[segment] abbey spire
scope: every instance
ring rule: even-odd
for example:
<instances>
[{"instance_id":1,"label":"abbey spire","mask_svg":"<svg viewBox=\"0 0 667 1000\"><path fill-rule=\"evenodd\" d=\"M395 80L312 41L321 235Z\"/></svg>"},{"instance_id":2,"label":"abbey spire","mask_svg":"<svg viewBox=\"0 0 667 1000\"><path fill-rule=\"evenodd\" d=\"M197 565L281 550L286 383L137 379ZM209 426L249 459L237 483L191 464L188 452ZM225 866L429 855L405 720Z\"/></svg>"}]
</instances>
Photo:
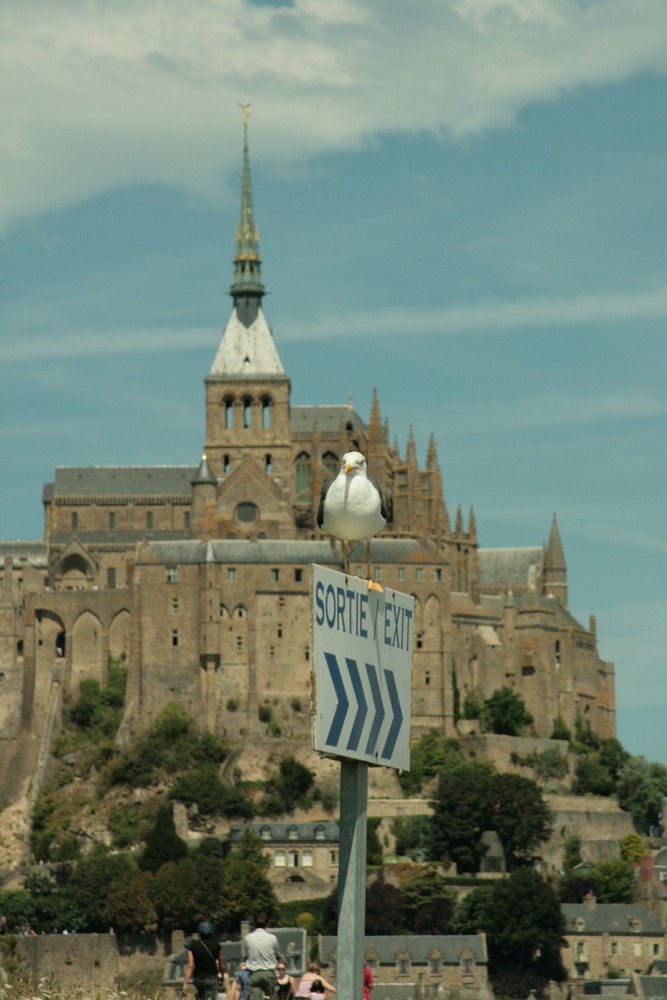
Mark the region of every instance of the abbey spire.
<instances>
[{"instance_id":1,"label":"abbey spire","mask_svg":"<svg viewBox=\"0 0 667 1000\"><path fill-rule=\"evenodd\" d=\"M210 376L253 378L257 377L286 378L285 373L262 309L262 300L265 290L261 278L261 264L258 229L254 221L248 140L249 105L242 105L243 117L243 155L241 209L240 222L237 230L233 280L230 291L233 301L233 310L211 369Z\"/></svg>"},{"instance_id":2,"label":"abbey spire","mask_svg":"<svg viewBox=\"0 0 667 1000\"><path fill-rule=\"evenodd\" d=\"M248 140L249 105L242 105L244 133L241 210L240 221L236 234L236 252L234 260L234 275L230 293L234 301L238 317L245 327L250 327L256 318L265 290L261 280L261 263L259 239L259 232L254 220Z\"/></svg>"},{"instance_id":3,"label":"abbey spire","mask_svg":"<svg viewBox=\"0 0 667 1000\"><path fill-rule=\"evenodd\" d=\"M206 437L204 448L211 472L221 481L228 479L243 462L252 462L262 476L269 474L275 491L277 481L291 482L292 473L289 423L290 415L290 384L262 309L263 285L261 281L259 239L253 211L248 140L249 105L243 105L243 173L240 223L237 231L233 281L230 291L233 301L232 311L206 381ZM224 506L224 486L220 487L219 505Z\"/></svg>"}]
</instances>

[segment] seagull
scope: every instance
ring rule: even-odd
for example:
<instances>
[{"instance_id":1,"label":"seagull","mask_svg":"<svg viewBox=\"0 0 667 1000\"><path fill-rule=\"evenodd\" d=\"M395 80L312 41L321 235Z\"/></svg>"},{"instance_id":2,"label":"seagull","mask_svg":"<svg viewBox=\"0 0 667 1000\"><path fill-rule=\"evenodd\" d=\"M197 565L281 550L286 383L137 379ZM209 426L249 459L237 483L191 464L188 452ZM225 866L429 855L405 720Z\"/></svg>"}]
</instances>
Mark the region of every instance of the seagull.
<instances>
[{"instance_id":1,"label":"seagull","mask_svg":"<svg viewBox=\"0 0 667 1000\"><path fill-rule=\"evenodd\" d=\"M326 533L340 540L343 555L344 573L348 574L348 557L352 542L365 539L369 590L373 589L381 591L381 587L370 578L370 539L386 524L387 512L378 480L368 474L366 458L359 451L344 454L339 474L325 482L322 487L316 524Z\"/></svg>"}]
</instances>

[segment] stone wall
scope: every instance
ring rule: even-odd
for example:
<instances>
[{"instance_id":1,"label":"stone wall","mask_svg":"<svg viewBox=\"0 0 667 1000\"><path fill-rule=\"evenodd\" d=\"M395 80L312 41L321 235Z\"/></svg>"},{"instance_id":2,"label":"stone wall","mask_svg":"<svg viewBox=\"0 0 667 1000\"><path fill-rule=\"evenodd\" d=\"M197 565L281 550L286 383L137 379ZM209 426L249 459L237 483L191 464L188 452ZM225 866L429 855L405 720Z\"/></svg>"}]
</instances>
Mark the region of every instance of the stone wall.
<instances>
[{"instance_id":1,"label":"stone wall","mask_svg":"<svg viewBox=\"0 0 667 1000\"><path fill-rule=\"evenodd\" d=\"M183 944L183 935L178 931L176 935L158 935L146 934L128 935L102 934L54 934L18 938L18 945L23 961L36 980L52 976L63 988L76 987L103 989L118 985L129 985L141 981L162 982L167 958Z\"/></svg>"}]
</instances>

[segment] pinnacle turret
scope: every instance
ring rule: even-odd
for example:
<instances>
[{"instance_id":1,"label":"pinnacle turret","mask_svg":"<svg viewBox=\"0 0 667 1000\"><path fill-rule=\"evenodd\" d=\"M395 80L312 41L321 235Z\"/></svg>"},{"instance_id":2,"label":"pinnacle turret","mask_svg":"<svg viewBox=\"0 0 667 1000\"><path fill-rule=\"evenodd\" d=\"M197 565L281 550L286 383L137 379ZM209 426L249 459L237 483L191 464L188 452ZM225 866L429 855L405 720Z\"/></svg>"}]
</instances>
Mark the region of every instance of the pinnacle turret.
<instances>
[{"instance_id":1,"label":"pinnacle turret","mask_svg":"<svg viewBox=\"0 0 667 1000\"><path fill-rule=\"evenodd\" d=\"M544 568L544 592L552 595L558 599L563 607L567 607L568 598L567 577L567 567L556 516L554 512L548 544L545 551Z\"/></svg>"}]
</instances>

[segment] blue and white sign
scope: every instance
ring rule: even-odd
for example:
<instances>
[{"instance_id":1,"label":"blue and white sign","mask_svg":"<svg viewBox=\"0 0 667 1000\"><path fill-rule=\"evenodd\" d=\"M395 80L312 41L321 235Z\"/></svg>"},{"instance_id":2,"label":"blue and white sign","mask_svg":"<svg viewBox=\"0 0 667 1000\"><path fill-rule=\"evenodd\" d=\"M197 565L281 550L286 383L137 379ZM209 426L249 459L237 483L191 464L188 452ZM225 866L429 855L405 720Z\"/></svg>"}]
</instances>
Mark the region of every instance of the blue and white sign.
<instances>
[{"instance_id":1,"label":"blue and white sign","mask_svg":"<svg viewBox=\"0 0 667 1000\"><path fill-rule=\"evenodd\" d=\"M409 771L410 761L411 674L414 625L414 598L395 591L369 591L367 581L313 564L312 583L312 637L313 659L312 682L313 742L314 750L326 754Z\"/></svg>"}]
</instances>

